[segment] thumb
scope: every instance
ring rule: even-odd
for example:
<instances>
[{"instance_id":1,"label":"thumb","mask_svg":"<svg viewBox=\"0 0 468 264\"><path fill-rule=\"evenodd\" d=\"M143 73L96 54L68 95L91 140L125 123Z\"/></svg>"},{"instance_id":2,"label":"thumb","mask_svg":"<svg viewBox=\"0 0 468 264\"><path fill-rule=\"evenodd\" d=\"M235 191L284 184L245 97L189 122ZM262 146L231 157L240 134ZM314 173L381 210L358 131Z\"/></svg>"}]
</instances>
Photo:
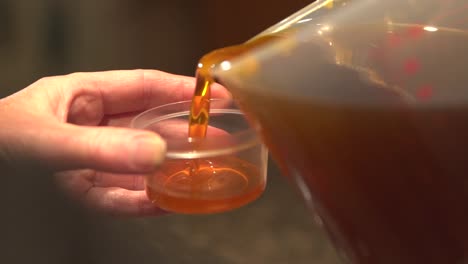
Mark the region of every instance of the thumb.
<instances>
[{"instance_id":1,"label":"thumb","mask_svg":"<svg viewBox=\"0 0 468 264\"><path fill-rule=\"evenodd\" d=\"M57 169L80 169L85 168L111 172L126 173L142 173L150 171L157 167L164 160L166 149L166 143L160 136L150 131L134 130L125 128L105 127L87 127L68 124L63 124L56 132L54 136L43 142L49 141L49 146L44 147L43 157L46 157L53 167L60 167Z\"/></svg>"}]
</instances>

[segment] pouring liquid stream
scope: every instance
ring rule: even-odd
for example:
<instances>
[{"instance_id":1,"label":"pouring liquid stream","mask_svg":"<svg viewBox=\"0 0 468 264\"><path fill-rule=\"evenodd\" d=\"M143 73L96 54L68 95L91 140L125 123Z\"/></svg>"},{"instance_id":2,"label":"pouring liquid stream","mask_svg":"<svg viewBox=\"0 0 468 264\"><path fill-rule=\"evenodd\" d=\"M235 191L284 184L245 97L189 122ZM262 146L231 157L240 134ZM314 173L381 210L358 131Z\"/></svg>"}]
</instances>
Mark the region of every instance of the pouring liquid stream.
<instances>
[{"instance_id":1,"label":"pouring liquid stream","mask_svg":"<svg viewBox=\"0 0 468 264\"><path fill-rule=\"evenodd\" d=\"M248 191L231 201L218 201L233 208L246 203L256 198L263 192L264 186L264 182L258 180L258 169L252 164L237 158L233 154L220 157L204 159L191 159L186 161L187 167L185 173L190 180L190 188L193 199L204 199L202 193L202 189L211 189L216 188L208 183L220 175L223 175L223 183L226 190L238 188L240 180ZM190 110L188 133L188 140L195 145L195 149L199 148L200 144L205 137L209 136L209 129L211 90L211 86L216 82L211 70L215 67L223 62L228 61L247 52L256 47L269 41L272 37L264 37L247 44L223 48L207 54L200 59L196 72L196 85ZM256 70L253 66L251 70ZM219 180L215 182L221 184Z\"/></svg>"}]
</instances>

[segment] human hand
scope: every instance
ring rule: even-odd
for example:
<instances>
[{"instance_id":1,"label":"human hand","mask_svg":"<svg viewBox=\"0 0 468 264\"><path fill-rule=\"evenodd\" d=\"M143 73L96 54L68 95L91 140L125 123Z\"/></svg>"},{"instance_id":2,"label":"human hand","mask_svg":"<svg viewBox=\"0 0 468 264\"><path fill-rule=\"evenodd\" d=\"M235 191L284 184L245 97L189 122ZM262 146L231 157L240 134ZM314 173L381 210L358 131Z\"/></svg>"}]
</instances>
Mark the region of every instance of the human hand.
<instances>
[{"instance_id":1,"label":"human hand","mask_svg":"<svg viewBox=\"0 0 468 264\"><path fill-rule=\"evenodd\" d=\"M57 172L57 179L72 195L92 207L112 214L137 216L156 215L162 213L147 198L143 190L143 173L152 171L163 161L165 153L165 143L158 135L148 131L125 129L134 114L153 107L167 103L191 99L194 89L195 79L152 70L131 70L88 73L78 73L62 76L44 78L15 94L0 100L0 159L13 163L22 160L34 160ZM212 89L212 98L224 98L230 95L220 86L215 85Z\"/></svg>"}]
</instances>

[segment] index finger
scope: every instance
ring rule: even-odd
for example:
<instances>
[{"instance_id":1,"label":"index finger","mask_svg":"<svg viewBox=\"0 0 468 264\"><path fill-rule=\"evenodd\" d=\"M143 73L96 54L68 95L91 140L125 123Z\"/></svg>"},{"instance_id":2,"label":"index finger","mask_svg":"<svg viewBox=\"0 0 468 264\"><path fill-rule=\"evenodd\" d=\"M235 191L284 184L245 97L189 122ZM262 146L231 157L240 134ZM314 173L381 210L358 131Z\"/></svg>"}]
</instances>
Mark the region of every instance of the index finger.
<instances>
[{"instance_id":1,"label":"index finger","mask_svg":"<svg viewBox=\"0 0 468 264\"><path fill-rule=\"evenodd\" d=\"M75 73L68 76L73 86L72 92L74 97L84 94L93 94L99 97L102 103L104 109L104 113L109 115L130 112L145 110L160 105L179 101L190 100L194 94L195 84L195 78L181 75L172 74L156 70L119 70L115 71L96 72L86 73ZM211 86L212 98L227 98L230 96L226 89L217 83Z\"/></svg>"}]
</instances>

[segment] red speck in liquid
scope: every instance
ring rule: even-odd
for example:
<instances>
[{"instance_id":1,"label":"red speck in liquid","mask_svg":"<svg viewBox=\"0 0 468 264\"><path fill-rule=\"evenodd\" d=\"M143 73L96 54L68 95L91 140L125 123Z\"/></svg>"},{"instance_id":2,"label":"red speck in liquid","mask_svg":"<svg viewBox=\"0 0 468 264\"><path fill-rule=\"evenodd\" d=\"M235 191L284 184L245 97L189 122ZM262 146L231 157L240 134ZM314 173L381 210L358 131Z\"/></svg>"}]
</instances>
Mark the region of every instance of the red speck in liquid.
<instances>
[{"instance_id":1,"label":"red speck in liquid","mask_svg":"<svg viewBox=\"0 0 468 264\"><path fill-rule=\"evenodd\" d=\"M417 38L421 36L424 32L424 28L420 26L411 26L413 27L409 27L407 31L409 37L413 38Z\"/></svg>"},{"instance_id":2,"label":"red speck in liquid","mask_svg":"<svg viewBox=\"0 0 468 264\"><path fill-rule=\"evenodd\" d=\"M427 100L432 98L433 96L433 87L430 85L422 85L417 91L417 97L421 100Z\"/></svg>"},{"instance_id":3,"label":"red speck in liquid","mask_svg":"<svg viewBox=\"0 0 468 264\"><path fill-rule=\"evenodd\" d=\"M415 74L420 70L421 66L421 65L418 59L414 58L410 58L406 60L404 64L404 70L406 74L411 75Z\"/></svg>"}]
</instances>

